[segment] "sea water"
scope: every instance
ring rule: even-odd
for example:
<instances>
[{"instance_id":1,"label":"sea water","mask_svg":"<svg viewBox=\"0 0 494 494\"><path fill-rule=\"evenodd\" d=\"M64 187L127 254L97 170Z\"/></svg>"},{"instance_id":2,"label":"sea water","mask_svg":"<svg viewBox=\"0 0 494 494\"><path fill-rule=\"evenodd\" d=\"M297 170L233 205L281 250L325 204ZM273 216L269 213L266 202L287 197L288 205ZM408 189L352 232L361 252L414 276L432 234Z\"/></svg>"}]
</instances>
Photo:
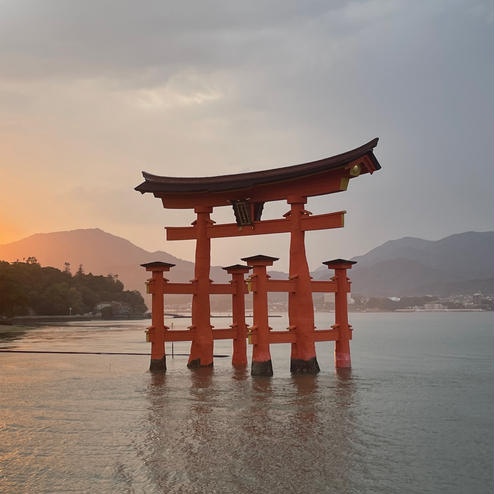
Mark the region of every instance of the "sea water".
<instances>
[{"instance_id":1,"label":"sea water","mask_svg":"<svg viewBox=\"0 0 494 494\"><path fill-rule=\"evenodd\" d=\"M247 371L233 371L230 358L215 358L213 371L190 371L186 367L188 343L174 343L174 359L168 354L166 375L148 373L149 356L0 353L0 492L5 493L261 493L486 493L493 492L493 313L363 313L349 315L354 328L352 345L352 372L339 375L334 371L333 343L318 343L317 350L321 373L317 376L290 377L289 368L290 345L271 345L274 378L252 378ZM149 353L144 336L146 321L125 322L90 322L3 332L0 348L15 350ZM328 329L335 315L319 313L315 321L319 329ZM231 341L216 341L215 353L231 355ZM270 319L271 327L281 330L288 325L286 316ZM213 319L214 327L229 327L230 319ZM190 325L190 320L174 319L174 328Z\"/></svg>"}]
</instances>

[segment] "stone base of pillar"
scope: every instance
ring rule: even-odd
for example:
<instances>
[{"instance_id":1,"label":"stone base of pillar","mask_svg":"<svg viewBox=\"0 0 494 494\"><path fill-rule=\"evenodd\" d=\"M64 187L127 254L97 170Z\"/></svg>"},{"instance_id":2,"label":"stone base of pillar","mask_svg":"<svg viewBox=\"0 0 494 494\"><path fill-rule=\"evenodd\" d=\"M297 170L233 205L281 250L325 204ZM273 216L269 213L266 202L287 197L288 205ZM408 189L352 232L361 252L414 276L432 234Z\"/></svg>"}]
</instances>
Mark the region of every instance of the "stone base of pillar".
<instances>
[{"instance_id":1,"label":"stone base of pillar","mask_svg":"<svg viewBox=\"0 0 494 494\"><path fill-rule=\"evenodd\" d=\"M272 363L270 359L269 361L259 362L252 362L251 373L252 376L269 376L267 377L273 376L273 374Z\"/></svg>"},{"instance_id":2,"label":"stone base of pillar","mask_svg":"<svg viewBox=\"0 0 494 494\"><path fill-rule=\"evenodd\" d=\"M207 367L213 367L213 362L212 362L208 364L202 364L200 358L192 360L186 366L190 369L197 369Z\"/></svg>"},{"instance_id":3,"label":"stone base of pillar","mask_svg":"<svg viewBox=\"0 0 494 494\"><path fill-rule=\"evenodd\" d=\"M320 368L317 361L316 356L308 360L296 359L291 359L290 366L290 372L293 374L306 374L315 375L320 372Z\"/></svg>"},{"instance_id":4,"label":"stone base of pillar","mask_svg":"<svg viewBox=\"0 0 494 494\"><path fill-rule=\"evenodd\" d=\"M166 357L164 357L160 359L151 359L150 366L149 370L153 372L158 371L166 371Z\"/></svg>"}]
</instances>

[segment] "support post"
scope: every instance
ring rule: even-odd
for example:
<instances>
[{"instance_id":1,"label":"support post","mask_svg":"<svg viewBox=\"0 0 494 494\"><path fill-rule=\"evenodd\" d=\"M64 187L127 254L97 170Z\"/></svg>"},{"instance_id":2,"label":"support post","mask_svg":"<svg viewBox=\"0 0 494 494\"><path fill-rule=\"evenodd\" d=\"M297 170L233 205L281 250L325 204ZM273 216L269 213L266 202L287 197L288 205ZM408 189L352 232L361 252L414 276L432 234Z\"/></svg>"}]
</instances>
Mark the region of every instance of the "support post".
<instances>
[{"instance_id":1,"label":"support post","mask_svg":"<svg viewBox=\"0 0 494 494\"><path fill-rule=\"evenodd\" d=\"M233 340L233 348L232 365L237 368L242 368L247 366L247 345L246 341L247 335L247 326L245 320L245 285L244 274L249 273L250 267L239 264L223 268L232 276L231 282L234 288L234 292L232 295L232 326L236 331L236 335Z\"/></svg>"},{"instance_id":2,"label":"support post","mask_svg":"<svg viewBox=\"0 0 494 494\"><path fill-rule=\"evenodd\" d=\"M167 280L163 278L163 272L169 270L174 264L159 262L151 262L140 265L148 271L152 273L152 278L147 282L148 292L152 294L152 320L151 325L147 330L151 344L151 352L150 371L166 371L165 338L165 330L168 329L164 324L164 287Z\"/></svg>"},{"instance_id":3,"label":"support post","mask_svg":"<svg viewBox=\"0 0 494 494\"><path fill-rule=\"evenodd\" d=\"M306 197L296 197L288 197L287 201L291 207L290 211L286 214L290 221L290 252L289 275L295 282L295 292L289 292L289 321L290 329L295 331L296 337L296 342L292 344L290 370L294 374L317 374L320 370L316 355L314 337L314 309L312 296L311 277L306 257L305 242L305 233L302 227L302 222L310 213L303 208L307 201Z\"/></svg>"},{"instance_id":4,"label":"support post","mask_svg":"<svg viewBox=\"0 0 494 494\"><path fill-rule=\"evenodd\" d=\"M261 255L257 255L241 259L254 268L251 279L253 294L253 347L251 373L252 376L272 376L273 372L269 344L269 330L267 287L268 276L266 272L266 267L272 265L278 258Z\"/></svg>"},{"instance_id":5,"label":"support post","mask_svg":"<svg viewBox=\"0 0 494 494\"><path fill-rule=\"evenodd\" d=\"M351 282L347 277L347 269L351 269L352 265L357 262L341 259L333 260L322 263L335 271L335 275L332 280L336 282L337 288L335 294L335 324L333 328L338 330L338 338L335 342L335 366L337 369L344 368L351 368L350 347L350 340L352 339L351 328L348 322L348 312L347 295L350 291Z\"/></svg>"},{"instance_id":6,"label":"support post","mask_svg":"<svg viewBox=\"0 0 494 494\"><path fill-rule=\"evenodd\" d=\"M211 207L194 208L197 216L195 223L197 230L197 234L195 260L195 281L197 289L193 296L192 305L192 325L193 337L187 366L192 369L202 367L213 366L213 340L212 327L210 323L210 300L209 296L210 274L210 239L207 232L208 226L213 223L210 219Z\"/></svg>"}]
</instances>

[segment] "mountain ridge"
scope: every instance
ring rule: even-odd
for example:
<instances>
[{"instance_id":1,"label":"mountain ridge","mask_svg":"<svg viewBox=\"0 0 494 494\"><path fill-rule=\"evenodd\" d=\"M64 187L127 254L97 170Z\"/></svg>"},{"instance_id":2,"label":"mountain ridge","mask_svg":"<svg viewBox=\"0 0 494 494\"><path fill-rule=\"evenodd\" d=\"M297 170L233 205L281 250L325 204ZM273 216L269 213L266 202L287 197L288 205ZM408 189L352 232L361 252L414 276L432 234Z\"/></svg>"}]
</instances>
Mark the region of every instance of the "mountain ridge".
<instances>
[{"instance_id":1,"label":"mountain ridge","mask_svg":"<svg viewBox=\"0 0 494 494\"><path fill-rule=\"evenodd\" d=\"M16 260L32 256L37 258L41 265L47 265L63 269L65 262L69 262L74 272L81 264L85 272L92 272L96 274L116 274L128 290L138 290L144 293L144 284L149 275L139 264L157 260L171 263L176 265L166 276L172 281L187 281L193 278L194 266L192 262L180 259L164 251L157 251L151 252L137 246L125 238L114 235L97 228L89 228L45 233L37 233L11 243L0 245L0 259L12 262ZM227 280L227 274L218 266L212 266L212 274L219 283Z\"/></svg>"},{"instance_id":2,"label":"mountain ridge","mask_svg":"<svg viewBox=\"0 0 494 494\"><path fill-rule=\"evenodd\" d=\"M478 232L469 231L451 235L435 241L409 236L387 241L364 254L353 258L357 263L349 273L352 283L352 292L372 296L439 295L450 295L463 290L484 291L494 286L490 281L494 276L494 231ZM117 274L127 289L144 292L144 283L149 275L139 265L146 262L160 260L177 265L166 275L171 281L184 282L194 278L194 266L192 262L181 259L161 250L150 252L123 238L96 228L89 228L45 233L37 233L11 243L0 245L0 259L12 261L33 256L43 265L50 265L62 269L65 262L70 262L73 271L82 264L85 271L97 274ZM211 278L216 282L227 282L228 276L220 266L211 266ZM333 274L325 267L320 267L312 273L314 279L329 279ZM273 270L272 277L286 278L288 274Z\"/></svg>"},{"instance_id":3,"label":"mountain ridge","mask_svg":"<svg viewBox=\"0 0 494 494\"><path fill-rule=\"evenodd\" d=\"M371 296L393 296L428 295L448 296L456 294L469 294L479 291L494 293L494 235L493 231L476 232L469 231L451 235L435 241L421 239L414 237L406 237L386 242L363 255L352 258L357 263L349 274L351 278L353 292ZM319 269L314 272L315 279L329 279L325 269Z\"/></svg>"}]
</instances>

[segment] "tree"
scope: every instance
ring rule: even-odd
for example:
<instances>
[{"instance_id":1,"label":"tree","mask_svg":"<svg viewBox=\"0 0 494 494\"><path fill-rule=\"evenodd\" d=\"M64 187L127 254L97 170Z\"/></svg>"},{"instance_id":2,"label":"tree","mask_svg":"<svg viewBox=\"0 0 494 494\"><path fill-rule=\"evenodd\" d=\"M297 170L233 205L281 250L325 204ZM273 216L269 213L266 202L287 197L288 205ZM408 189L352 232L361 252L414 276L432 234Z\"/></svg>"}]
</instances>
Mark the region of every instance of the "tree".
<instances>
[{"instance_id":1,"label":"tree","mask_svg":"<svg viewBox=\"0 0 494 494\"><path fill-rule=\"evenodd\" d=\"M70 307L72 314L92 312L97 304L105 302L122 306L125 312L133 314L143 314L147 308L140 293L136 291L126 291L122 282L113 275L103 276L83 273L82 264L74 276L66 269L62 271L53 267L42 267L37 263L35 258L31 257L25 262L17 262L11 263L0 261L0 315L11 317L17 315L22 315L31 312L41 315L67 315Z\"/></svg>"}]
</instances>

